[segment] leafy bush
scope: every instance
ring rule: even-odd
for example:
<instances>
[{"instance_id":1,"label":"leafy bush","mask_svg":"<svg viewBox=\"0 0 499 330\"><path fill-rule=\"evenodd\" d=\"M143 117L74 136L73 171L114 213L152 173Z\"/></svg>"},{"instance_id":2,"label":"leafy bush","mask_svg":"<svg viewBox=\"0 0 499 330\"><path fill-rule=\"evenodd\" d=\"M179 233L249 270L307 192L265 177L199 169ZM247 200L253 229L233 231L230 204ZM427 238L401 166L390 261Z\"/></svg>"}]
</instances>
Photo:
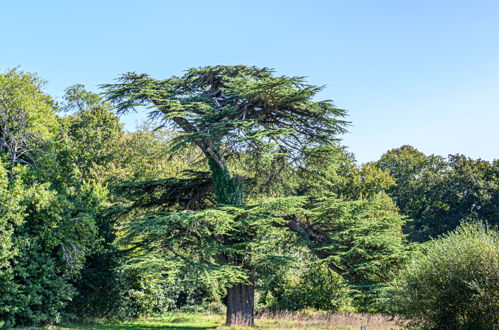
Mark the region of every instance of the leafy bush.
<instances>
[{"instance_id":1,"label":"leafy bush","mask_svg":"<svg viewBox=\"0 0 499 330\"><path fill-rule=\"evenodd\" d=\"M436 240L430 242L424 247L424 251L413 260L401 274L395 286L395 295L392 300L397 312L412 320L417 324L425 328L436 329L490 329L499 322L499 233L482 224L463 224L454 231Z\"/></svg>"},{"instance_id":2,"label":"leafy bush","mask_svg":"<svg viewBox=\"0 0 499 330\"><path fill-rule=\"evenodd\" d=\"M350 303L349 292L348 286L341 277L328 269L326 265L318 263L312 263L306 266L302 266L305 270L292 269L285 273L278 275L267 285L269 289L262 298L265 300L264 309L294 311L309 308L320 310L338 311L349 307Z\"/></svg>"},{"instance_id":3,"label":"leafy bush","mask_svg":"<svg viewBox=\"0 0 499 330\"><path fill-rule=\"evenodd\" d=\"M15 262L12 273L0 280L0 290L2 294L0 298L0 326L9 327L16 325L26 325L56 323L60 321L63 315L61 311L66 304L75 294L74 289L69 283L66 275L58 274L57 260L49 255L50 251L44 251L41 240L37 239L23 239L22 243L18 240L19 252Z\"/></svg>"}]
</instances>

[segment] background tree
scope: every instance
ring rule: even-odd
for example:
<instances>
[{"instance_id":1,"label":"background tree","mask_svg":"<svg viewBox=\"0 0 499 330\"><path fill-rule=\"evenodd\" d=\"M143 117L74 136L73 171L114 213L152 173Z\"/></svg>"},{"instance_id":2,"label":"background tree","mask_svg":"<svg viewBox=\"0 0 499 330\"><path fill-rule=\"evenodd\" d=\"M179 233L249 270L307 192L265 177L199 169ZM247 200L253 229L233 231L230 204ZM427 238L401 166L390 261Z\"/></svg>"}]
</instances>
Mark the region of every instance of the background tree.
<instances>
[{"instance_id":1,"label":"background tree","mask_svg":"<svg viewBox=\"0 0 499 330\"><path fill-rule=\"evenodd\" d=\"M7 327L22 324L33 324L57 321L60 317L64 306L75 293L70 283L70 277L77 274L94 234L92 223L84 214L71 214L71 210L77 202L69 200L59 193L43 175L44 160L51 155L50 145L59 127L55 104L42 90L43 82L35 75L17 70L11 70L0 76L0 157L2 161L1 179L2 193L1 222L3 247L11 249L3 259L0 279L1 295L0 323Z\"/></svg>"},{"instance_id":2,"label":"background tree","mask_svg":"<svg viewBox=\"0 0 499 330\"><path fill-rule=\"evenodd\" d=\"M18 163L24 163L33 164L39 155L39 151L43 150L43 144L47 142L53 135L57 126L57 122L54 110L54 103L51 98L42 91L44 83L40 78L33 74L20 71L16 69L12 69L4 74L0 74L0 150L4 151L8 156L9 161L13 164Z\"/></svg>"},{"instance_id":3,"label":"background tree","mask_svg":"<svg viewBox=\"0 0 499 330\"><path fill-rule=\"evenodd\" d=\"M436 156L427 156L408 145L385 153L375 165L380 168L389 172L396 179L396 186L392 186L388 192L403 214L412 219L407 225L405 229L411 239L419 241L424 241L455 229L462 220L486 220L493 225L499 224L499 170L496 161L491 163L483 160L473 160L462 155L449 155L448 159Z\"/></svg>"},{"instance_id":4,"label":"background tree","mask_svg":"<svg viewBox=\"0 0 499 330\"><path fill-rule=\"evenodd\" d=\"M357 165L353 155L342 148L326 152L322 155L322 159L312 158L305 159L306 164L306 171L300 174L300 178L295 193L301 195L306 195L320 197L335 197L352 201L362 199L370 198L387 192L394 187L395 183L394 179L387 171L372 164Z\"/></svg>"},{"instance_id":5,"label":"background tree","mask_svg":"<svg viewBox=\"0 0 499 330\"><path fill-rule=\"evenodd\" d=\"M15 132L14 138L9 140L10 146L0 150L7 165L3 165L6 182L3 186L5 202L2 212L2 224L7 223L3 232L7 243L13 246L0 282L2 289L0 319L6 326L39 324L59 321L66 305L76 294L74 283L85 263L85 259L98 244L96 217L107 195L102 186L85 180L76 164L83 164L75 153L85 154L80 150L71 149L73 141L65 138L65 124L70 118L58 118L52 100L42 92L39 80L30 74L14 71L7 76L2 76L3 87L10 90L3 94L3 112L10 116L2 118L1 124ZM15 209L17 214L14 219L10 215Z\"/></svg>"}]
</instances>

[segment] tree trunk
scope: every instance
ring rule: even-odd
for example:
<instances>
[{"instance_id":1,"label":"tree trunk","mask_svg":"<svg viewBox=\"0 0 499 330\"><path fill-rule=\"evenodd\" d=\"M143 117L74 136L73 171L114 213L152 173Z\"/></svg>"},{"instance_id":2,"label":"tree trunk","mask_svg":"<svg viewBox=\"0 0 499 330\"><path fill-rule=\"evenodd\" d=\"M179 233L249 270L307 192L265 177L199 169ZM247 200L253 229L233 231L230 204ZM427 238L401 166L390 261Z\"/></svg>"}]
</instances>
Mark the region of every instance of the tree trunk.
<instances>
[{"instance_id":1,"label":"tree trunk","mask_svg":"<svg viewBox=\"0 0 499 330\"><path fill-rule=\"evenodd\" d=\"M246 326L250 327L254 326L254 295L255 289L254 285L238 284L228 289L227 302L226 325L231 326L235 325L242 326Z\"/></svg>"},{"instance_id":2,"label":"tree trunk","mask_svg":"<svg viewBox=\"0 0 499 330\"><path fill-rule=\"evenodd\" d=\"M244 204L242 182L237 178L231 176L224 159L221 157L219 152L215 150L207 150L205 153L207 156L212 175L215 193L218 204L240 206ZM236 284L228 289L227 298L227 303L226 324L230 326L234 325L254 327L254 298L255 288L253 284L249 285L245 284ZM250 278L254 277L250 270Z\"/></svg>"}]
</instances>

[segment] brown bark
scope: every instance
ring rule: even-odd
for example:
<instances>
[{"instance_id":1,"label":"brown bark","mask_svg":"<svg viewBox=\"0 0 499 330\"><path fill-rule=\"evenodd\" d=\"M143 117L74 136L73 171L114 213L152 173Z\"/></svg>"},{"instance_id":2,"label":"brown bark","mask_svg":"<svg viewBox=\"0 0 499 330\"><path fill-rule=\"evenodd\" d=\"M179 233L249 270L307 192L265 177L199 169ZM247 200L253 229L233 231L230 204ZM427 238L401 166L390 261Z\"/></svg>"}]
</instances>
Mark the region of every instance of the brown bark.
<instances>
[{"instance_id":1,"label":"brown bark","mask_svg":"<svg viewBox=\"0 0 499 330\"><path fill-rule=\"evenodd\" d=\"M245 326L250 327L254 326L254 295L255 289L254 285L238 284L228 289L227 302L226 325L231 326L235 325L240 326Z\"/></svg>"}]
</instances>

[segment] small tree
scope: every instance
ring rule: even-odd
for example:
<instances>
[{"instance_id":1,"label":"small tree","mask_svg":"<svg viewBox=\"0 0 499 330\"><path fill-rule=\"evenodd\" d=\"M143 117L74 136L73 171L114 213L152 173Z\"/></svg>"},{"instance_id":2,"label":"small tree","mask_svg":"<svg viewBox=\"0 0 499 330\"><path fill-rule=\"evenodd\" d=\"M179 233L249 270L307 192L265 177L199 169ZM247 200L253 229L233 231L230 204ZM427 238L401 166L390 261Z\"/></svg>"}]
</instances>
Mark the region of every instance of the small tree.
<instances>
[{"instance_id":1,"label":"small tree","mask_svg":"<svg viewBox=\"0 0 499 330\"><path fill-rule=\"evenodd\" d=\"M423 253L416 258L403 270L395 287L395 295L391 303L395 305L397 312L428 328L435 329L490 329L499 322L499 236L497 232L481 224L463 224L454 231L436 240L429 242Z\"/></svg>"}]
</instances>

